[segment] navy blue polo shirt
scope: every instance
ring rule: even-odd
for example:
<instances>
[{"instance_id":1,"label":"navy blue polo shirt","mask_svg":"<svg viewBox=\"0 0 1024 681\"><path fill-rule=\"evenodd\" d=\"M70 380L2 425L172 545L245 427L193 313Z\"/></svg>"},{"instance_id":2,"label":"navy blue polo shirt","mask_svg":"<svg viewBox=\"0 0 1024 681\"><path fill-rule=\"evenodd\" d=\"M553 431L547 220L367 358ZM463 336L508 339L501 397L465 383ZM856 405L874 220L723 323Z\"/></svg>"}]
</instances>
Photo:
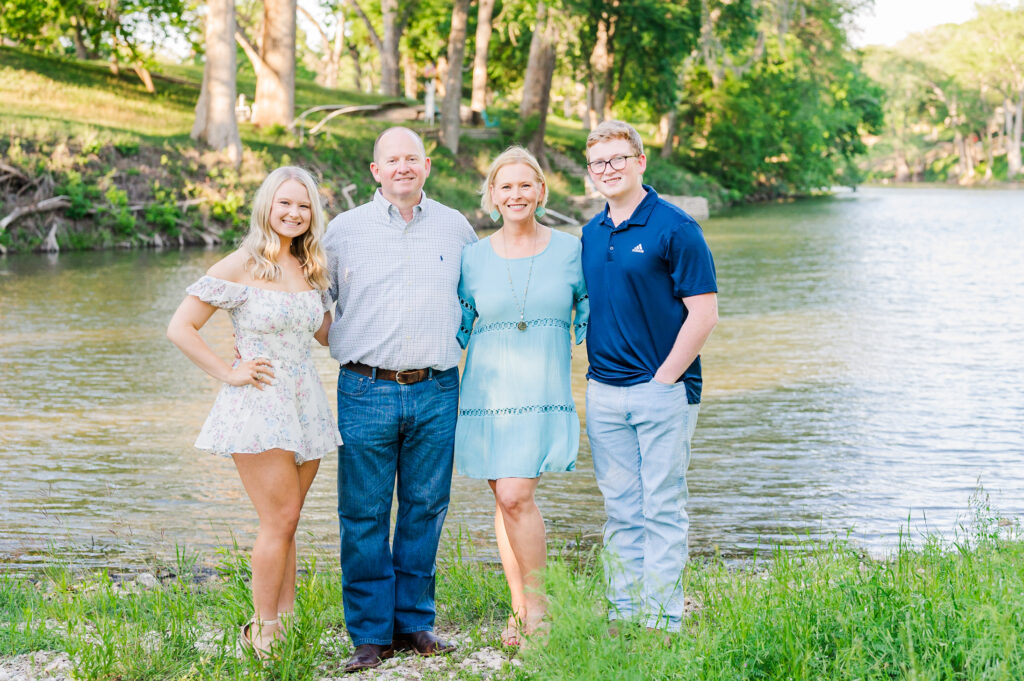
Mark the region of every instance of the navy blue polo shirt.
<instances>
[{"instance_id":1,"label":"navy blue polo shirt","mask_svg":"<svg viewBox=\"0 0 1024 681\"><path fill-rule=\"evenodd\" d=\"M628 219L618 225L613 225L607 207L584 226L582 233L582 264L589 295L590 309L587 343L590 366L587 377L609 385L628 386L650 381L671 350L688 313L680 298L718 291L714 263L700 226L684 211L660 198L650 186L644 185L646 196ZM699 355L683 374L689 404L699 403L702 383Z\"/></svg>"}]
</instances>

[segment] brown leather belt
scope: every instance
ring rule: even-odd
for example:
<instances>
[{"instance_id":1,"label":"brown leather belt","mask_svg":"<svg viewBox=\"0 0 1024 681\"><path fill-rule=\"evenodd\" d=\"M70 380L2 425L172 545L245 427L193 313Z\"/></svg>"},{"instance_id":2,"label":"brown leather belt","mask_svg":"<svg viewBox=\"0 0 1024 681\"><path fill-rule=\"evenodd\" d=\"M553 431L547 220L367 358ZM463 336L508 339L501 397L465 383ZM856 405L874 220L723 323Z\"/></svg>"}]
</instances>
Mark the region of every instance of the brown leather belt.
<instances>
[{"instance_id":1,"label":"brown leather belt","mask_svg":"<svg viewBox=\"0 0 1024 681\"><path fill-rule=\"evenodd\" d=\"M396 371L377 368L359 363L348 363L342 367L364 376L376 378L395 382L399 384L406 385L418 383L431 377L433 372L431 368L416 369Z\"/></svg>"}]
</instances>

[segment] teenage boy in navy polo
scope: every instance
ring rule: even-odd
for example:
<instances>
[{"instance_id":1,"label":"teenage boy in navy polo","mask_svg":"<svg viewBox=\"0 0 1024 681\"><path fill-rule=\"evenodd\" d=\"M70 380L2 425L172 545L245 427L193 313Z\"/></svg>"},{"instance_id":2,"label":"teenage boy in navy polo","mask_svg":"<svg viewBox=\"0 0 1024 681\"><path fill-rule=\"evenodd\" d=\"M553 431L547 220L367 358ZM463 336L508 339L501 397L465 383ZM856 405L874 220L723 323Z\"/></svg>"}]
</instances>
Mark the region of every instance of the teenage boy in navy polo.
<instances>
[{"instance_id":1,"label":"teenage boy in navy polo","mask_svg":"<svg viewBox=\"0 0 1024 681\"><path fill-rule=\"evenodd\" d=\"M591 316L587 339L589 363L586 419L596 478L603 495L608 518L604 532L610 620L629 619L651 628L680 630L684 602L680 578L687 559L688 522L686 472L690 457L690 442L696 423L701 391L700 351L717 322L717 286L713 259L699 225L684 212L660 198L652 188L641 183L646 164L642 140L634 127L620 121L606 121L591 131L587 141L588 172L608 205L583 228L583 268L590 296Z\"/></svg>"}]
</instances>

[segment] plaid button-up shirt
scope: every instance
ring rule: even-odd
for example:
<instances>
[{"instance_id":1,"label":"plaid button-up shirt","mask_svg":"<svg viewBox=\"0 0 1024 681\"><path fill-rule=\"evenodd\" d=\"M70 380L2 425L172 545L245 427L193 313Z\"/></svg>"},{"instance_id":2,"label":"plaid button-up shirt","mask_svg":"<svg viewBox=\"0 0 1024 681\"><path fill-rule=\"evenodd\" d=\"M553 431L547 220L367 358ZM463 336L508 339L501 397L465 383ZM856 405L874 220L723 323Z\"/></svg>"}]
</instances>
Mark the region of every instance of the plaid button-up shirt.
<instances>
[{"instance_id":1,"label":"plaid button-up shirt","mask_svg":"<svg viewBox=\"0 0 1024 681\"><path fill-rule=\"evenodd\" d=\"M343 365L352 361L387 370L430 368L443 371L456 365L462 353L456 338L461 319L461 308L457 294L462 248L478 238L464 215L423 195L410 222L406 223L396 207L384 198L378 188L372 201L336 216L329 224L325 238L330 280L330 296L337 301L337 310L329 334L330 354Z\"/></svg>"}]
</instances>

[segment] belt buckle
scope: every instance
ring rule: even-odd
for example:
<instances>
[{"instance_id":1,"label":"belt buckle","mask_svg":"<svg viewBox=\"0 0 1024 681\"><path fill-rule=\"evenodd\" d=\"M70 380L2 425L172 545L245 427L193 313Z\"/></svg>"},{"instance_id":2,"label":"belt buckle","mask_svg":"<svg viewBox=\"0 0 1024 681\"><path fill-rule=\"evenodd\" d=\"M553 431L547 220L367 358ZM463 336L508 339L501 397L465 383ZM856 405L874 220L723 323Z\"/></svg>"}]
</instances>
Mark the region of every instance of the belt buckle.
<instances>
[{"instance_id":1,"label":"belt buckle","mask_svg":"<svg viewBox=\"0 0 1024 681\"><path fill-rule=\"evenodd\" d=\"M395 373L395 382L402 385L407 385L415 383L419 370L402 370ZM413 374L409 378L413 380L407 380L402 374Z\"/></svg>"}]
</instances>

